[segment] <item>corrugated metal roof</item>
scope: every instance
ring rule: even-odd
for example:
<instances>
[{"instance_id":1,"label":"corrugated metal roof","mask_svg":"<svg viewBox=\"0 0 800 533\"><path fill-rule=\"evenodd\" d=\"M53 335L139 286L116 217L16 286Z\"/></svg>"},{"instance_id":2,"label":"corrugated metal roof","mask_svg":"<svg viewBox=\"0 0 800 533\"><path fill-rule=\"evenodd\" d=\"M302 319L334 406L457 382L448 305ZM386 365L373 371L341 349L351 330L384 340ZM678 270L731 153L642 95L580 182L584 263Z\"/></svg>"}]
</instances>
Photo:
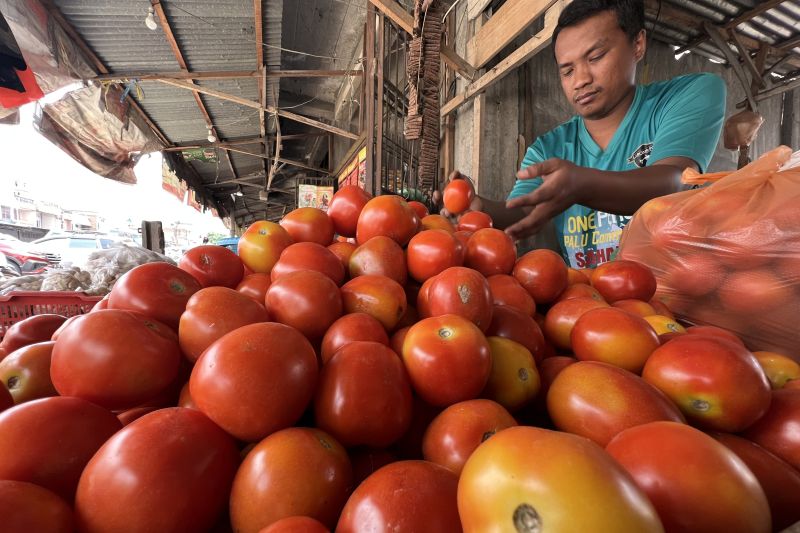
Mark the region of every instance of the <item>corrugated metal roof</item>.
<instances>
[{"instance_id":1,"label":"corrugated metal roof","mask_svg":"<svg viewBox=\"0 0 800 533\"><path fill-rule=\"evenodd\" d=\"M702 26L704 22L709 22L722 27L764 3L759 1L747 0L728 1L724 0L657 0L646 2L648 23L656 37L671 44L679 46L686 45L705 35ZM737 25L735 29L738 34L747 38L779 48L784 43L800 35L800 0L785 0L779 4ZM707 41L695 47L694 51L716 60L724 61L721 53L711 42ZM799 56L796 63L800 64L800 47L795 47L791 51ZM677 18L670 16L669 12L678 9L681 16ZM791 66L778 70L784 72L795 70L797 66Z\"/></svg>"}]
</instances>

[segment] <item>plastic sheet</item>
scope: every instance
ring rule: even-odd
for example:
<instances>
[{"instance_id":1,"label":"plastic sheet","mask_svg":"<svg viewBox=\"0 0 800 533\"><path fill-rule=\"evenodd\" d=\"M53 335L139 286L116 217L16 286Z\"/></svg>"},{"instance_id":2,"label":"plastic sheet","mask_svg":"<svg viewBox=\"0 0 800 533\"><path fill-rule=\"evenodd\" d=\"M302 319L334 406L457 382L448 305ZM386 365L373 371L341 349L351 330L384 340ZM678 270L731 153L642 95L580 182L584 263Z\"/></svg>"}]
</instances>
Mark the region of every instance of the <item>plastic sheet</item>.
<instances>
[{"instance_id":1,"label":"plastic sheet","mask_svg":"<svg viewBox=\"0 0 800 533\"><path fill-rule=\"evenodd\" d=\"M751 350L769 350L785 354L800 361L800 228L800 168L789 168L800 159L786 147L779 147L738 171L718 177L712 185L651 200L636 213L623 234L619 257L639 261L651 267L658 280L657 297L681 318L690 323L717 325L739 334Z\"/></svg>"}]
</instances>

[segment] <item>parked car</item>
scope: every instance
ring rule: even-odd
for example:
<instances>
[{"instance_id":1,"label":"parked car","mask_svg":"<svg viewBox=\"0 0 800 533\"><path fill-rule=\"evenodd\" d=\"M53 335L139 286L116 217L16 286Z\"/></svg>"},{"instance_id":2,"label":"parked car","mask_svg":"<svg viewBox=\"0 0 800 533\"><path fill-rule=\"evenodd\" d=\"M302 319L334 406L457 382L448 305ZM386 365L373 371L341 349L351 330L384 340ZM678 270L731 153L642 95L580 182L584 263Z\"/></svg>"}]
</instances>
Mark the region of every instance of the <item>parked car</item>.
<instances>
[{"instance_id":1,"label":"parked car","mask_svg":"<svg viewBox=\"0 0 800 533\"><path fill-rule=\"evenodd\" d=\"M6 257L9 267L20 274L34 274L43 272L46 268L59 265L60 257L57 251L49 251L36 245L35 243L27 243L9 235L0 233L0 250Z\"/></svg>"},{"instance_id":2,"label":"parked car","mask_svg":"<svg viewBox=\"0 0 800 533\"><path fill-rule=\"evenodd\" d=\"M33 242L48 253L60 255L61 264L65 266L83 266L91 254L98 250L110 248L122 242L117 238L100 234L59 234L49 235Z\"/></svg>"}]
</instances>

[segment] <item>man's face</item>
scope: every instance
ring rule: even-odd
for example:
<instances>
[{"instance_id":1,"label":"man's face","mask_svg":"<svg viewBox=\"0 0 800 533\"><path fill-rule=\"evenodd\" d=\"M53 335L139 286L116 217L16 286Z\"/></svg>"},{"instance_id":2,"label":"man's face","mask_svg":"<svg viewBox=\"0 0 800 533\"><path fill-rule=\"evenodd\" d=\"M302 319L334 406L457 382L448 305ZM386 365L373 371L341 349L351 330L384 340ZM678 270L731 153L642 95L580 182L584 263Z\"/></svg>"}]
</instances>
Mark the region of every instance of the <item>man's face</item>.
<instances>
[{"instance_id":1,"label":"man's face","mask_svg":"<svg viewBox=\"0 0 800 533\"><path fill-rule=\"evenodd\" d=\"M564 93L577 114L589 120L597 120L607 117L630 92L635 84L636 63L644 56L645 40L643 32L632 42L619 26L616 15L613 11L607 11L589 18L577 25L563 29L558 36L555 47L555 54Z\"/></svg>"}]
</instances>

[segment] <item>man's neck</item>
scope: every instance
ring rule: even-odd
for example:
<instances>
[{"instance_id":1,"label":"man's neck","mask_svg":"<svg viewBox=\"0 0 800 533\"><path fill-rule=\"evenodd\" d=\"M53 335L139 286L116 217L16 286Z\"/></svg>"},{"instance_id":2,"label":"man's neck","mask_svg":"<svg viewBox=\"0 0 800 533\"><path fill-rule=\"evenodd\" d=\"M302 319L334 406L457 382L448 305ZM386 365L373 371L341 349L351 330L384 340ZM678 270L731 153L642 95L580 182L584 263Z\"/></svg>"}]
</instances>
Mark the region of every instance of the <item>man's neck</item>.
<instances>
[{"instance_id":1,"label":"man's neck","mask_svg":"<svg viewBox=\"0 0 800 533\"><path fill-rule=\"evenodd\" d=\"M602 118L595 120L583 119L588 132L592 138L602 150L606 150L625 117L633 102L635 94L635 87L633 87L629 93L619 102L609 114Z\"/></svg>"}]
</instances>

